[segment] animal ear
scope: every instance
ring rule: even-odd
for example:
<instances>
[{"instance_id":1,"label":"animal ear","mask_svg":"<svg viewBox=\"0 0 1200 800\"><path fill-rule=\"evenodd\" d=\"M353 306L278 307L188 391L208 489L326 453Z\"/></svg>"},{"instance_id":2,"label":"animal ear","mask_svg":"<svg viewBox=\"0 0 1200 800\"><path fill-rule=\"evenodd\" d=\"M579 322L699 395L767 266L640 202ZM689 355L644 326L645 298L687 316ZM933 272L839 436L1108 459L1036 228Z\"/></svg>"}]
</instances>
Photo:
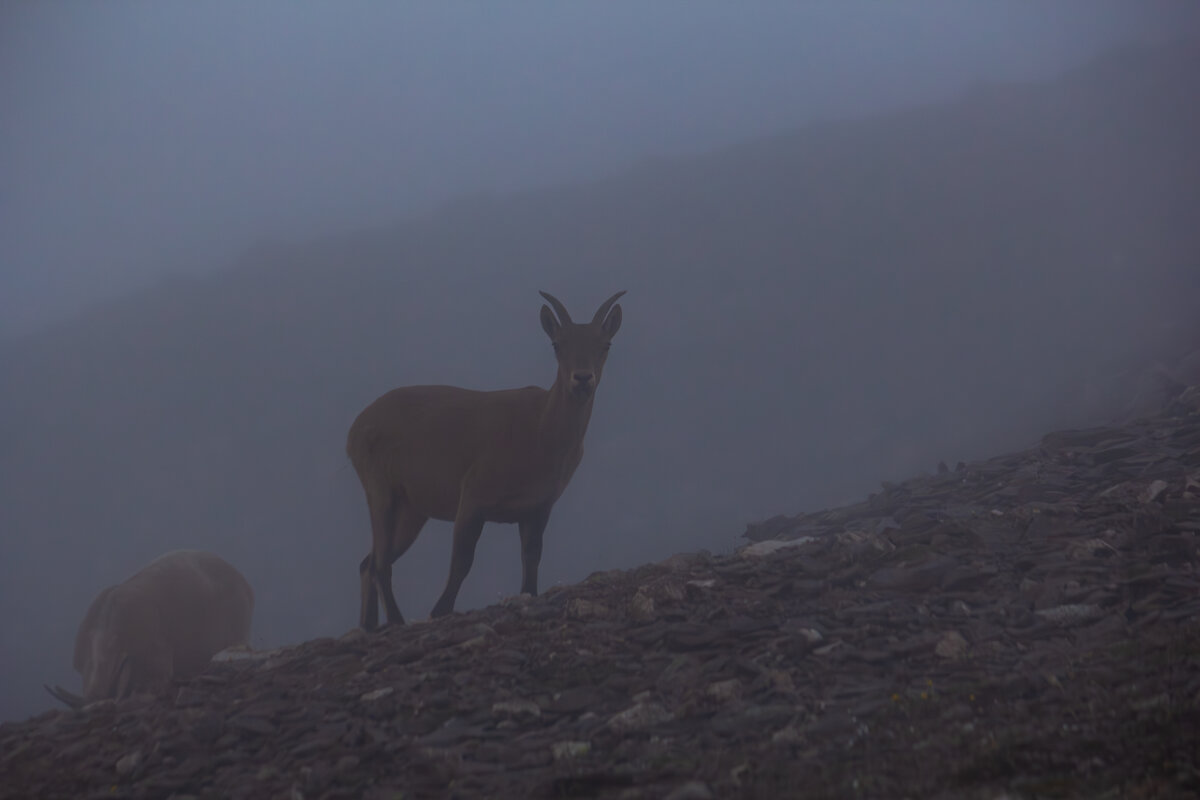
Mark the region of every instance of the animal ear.
<instances>
[{"instance_id":1,"label":"animal ear","mask_svg":"<svg viewBox=\"0 0 1200 800\"><path fill-rule=\"evenodd\" d=\"M540 318L541 324L546 333L551 339L555 338L561 326L551 310L546 304L541 307Z\"/></svg>"},{"instance_id":2,"label":"animal ear","mask_svg":"<svg viewBox=\"0 0 1200 800\"><path fill-rule=\"evenodd\" d=\"M612 338L620 328L622 320L622 307L618 304L613 306L602 324L602 328L608 337Z\"/></svg>"}]
</instances>

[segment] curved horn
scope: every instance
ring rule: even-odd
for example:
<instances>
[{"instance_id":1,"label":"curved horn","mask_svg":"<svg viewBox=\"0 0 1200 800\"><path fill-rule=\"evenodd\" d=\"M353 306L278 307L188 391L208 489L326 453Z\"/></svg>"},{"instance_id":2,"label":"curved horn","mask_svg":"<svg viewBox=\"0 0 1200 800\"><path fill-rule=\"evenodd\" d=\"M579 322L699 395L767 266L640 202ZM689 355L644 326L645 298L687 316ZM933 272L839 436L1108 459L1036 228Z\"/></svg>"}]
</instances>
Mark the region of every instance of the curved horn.
<instances>
[{"instance_id":1,"label":"curved horn","mask_svg":"<svg viewBox=\"0 0 1200 800\"><path fill-rule=\"evenodd\" d=\"M565 325L572 323L571 317L561 302L555 297L544 291L538 291L552 306L559 318L560 323Z\"/></svg>"},{"instance_id":2,"label":"curved horn","mask_svg":"<svg viewBox=\"0 0 1200 800\"><path fill-rule=\"evenodd\" d=\"M56 699L73 709L78 709L85 705L85 700L81 697L59 686L51 687L44 684L44 688Z\"/></svg>"},{"instance_id":3,"label":"curved horn","mask_svg":"<svg viewBox=\"0 0 1200 800\"><path fill-rule=\"evenodd\" d=\"M613 304L622 296L627 292L623 290L615 294L603 303L597 311L592 321L593 324L599 324L604 320Z\"/></svg>"}]
</instances>

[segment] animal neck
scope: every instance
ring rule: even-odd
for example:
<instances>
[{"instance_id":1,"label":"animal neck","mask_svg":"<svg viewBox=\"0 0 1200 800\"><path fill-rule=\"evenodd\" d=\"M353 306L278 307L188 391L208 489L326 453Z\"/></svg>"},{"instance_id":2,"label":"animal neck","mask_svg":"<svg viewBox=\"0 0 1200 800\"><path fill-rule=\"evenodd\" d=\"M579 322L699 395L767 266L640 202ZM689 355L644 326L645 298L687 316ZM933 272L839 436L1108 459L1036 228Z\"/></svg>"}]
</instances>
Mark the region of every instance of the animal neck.
<instances>
[{"instance_id":1,"label":"animal neck","mask_svg":"<svg viewBox=\"0 0 1200 800\"><path fill-rule=\"evenodd\" d=\"M540 419L539 434L542 444L548 451L560 454L564 457L575 450L583 441L591 416L594 394L582 398L570 392L560 379L551 387Z\"/></svg>"}]
</instances>

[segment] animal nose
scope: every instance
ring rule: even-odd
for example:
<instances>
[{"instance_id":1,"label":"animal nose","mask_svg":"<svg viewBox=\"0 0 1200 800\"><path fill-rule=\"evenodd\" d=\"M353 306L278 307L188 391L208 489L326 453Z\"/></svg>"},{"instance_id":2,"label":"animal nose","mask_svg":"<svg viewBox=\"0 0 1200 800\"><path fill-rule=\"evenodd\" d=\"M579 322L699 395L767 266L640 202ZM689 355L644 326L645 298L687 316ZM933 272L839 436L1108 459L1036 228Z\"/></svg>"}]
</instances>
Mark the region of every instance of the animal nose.
<instances>
[{"instance_id":1,"label":"animal nose","mask_svg":"<svg viewBox=\"0 0 1200 800\"><path fill-rule=\"evenodd\" d=\"M574 380L578 383L583 384L587 384L591 382L594 376L592 372L577 372L573 373Z\"/></svg>"}]
</instances>

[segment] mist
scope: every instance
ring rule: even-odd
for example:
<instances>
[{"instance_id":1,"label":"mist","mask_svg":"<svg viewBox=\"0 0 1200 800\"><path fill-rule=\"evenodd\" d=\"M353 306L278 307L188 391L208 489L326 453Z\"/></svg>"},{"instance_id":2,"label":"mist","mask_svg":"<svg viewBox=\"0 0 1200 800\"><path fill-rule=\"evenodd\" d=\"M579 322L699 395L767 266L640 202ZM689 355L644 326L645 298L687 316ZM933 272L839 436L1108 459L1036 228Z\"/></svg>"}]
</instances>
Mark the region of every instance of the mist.
<instances>
[{"instance_id":1,"label":"mist","mask_svg":"<svg viewBox=\"0 0 1200 800\"><path fill-rule=\"evenodd\" d=\"M483 4L206 3L6 4L0 29L0 264L0 335L32 331L101 298L111 298L164 276L220 269L256 242L303 238L395 222L464 195L499 192L603 175L640 158L698 152L803 124L931 101L980 82L1022 80L1054 74L1117 42L1155 39L1195 30L1199 16L1189 3L1059 3L1052 9L1021 2L959 4L948 0L853 9L836 4L763 3L736 7L718 2L654 5L624 2L580 6L533 2L500 11Z\"/></svg>"},{"instance_id":2,"label":"mist","mask_svg":"<svg viewBox=\"0 0 1200 800\"><path fill-rule=\"evenodd\" d=\"M539 288L556 294L579 320L615 291L628 290L579 469L547 528L541 587L696 549L729 550L748 521L856 500L886 481L1024 446L1052 427L1094 424L1145 403L1144 367L1175 364L1200 342L1200 254L1194 216L1200 197L1197 47L1200 17L1190 4L935 2L862 6L698 3L683 5L391 5L8 5L0 14L0 610L0 720L48 709L41 682L78 686L70 661L76 627L95 594L172 548L210 549L238 566L256 589L254 644L263 648L344 632L358 622L358 564L371 543L364 500L344 452L346 431L359 410L393 386L442 383L489 390L552 382L554 358L538 322ZM446 578L451 526L433 521L395 569L396 598L408 619L424 619ZM518 591L521 567L514 527L488 524L456 608L480 607Z\"/></svg>"}]
</instances>

